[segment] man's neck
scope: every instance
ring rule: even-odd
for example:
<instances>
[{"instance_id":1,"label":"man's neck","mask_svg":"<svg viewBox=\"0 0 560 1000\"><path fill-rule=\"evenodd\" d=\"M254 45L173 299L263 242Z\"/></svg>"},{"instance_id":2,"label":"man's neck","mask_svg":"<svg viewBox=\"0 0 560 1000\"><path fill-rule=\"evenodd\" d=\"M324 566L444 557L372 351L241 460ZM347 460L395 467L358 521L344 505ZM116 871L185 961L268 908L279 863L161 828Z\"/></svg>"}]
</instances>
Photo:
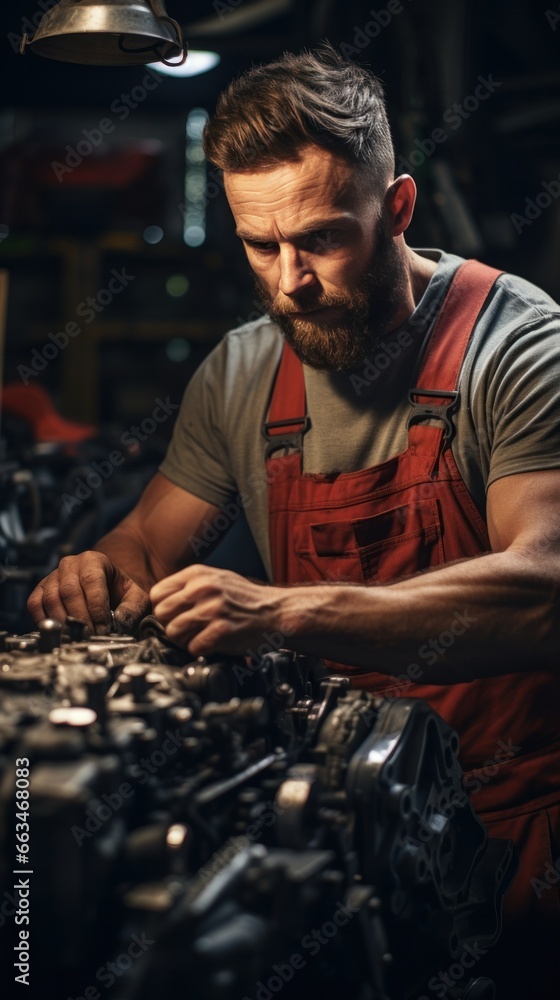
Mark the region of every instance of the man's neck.
<instances>
[{"instance_id":1,"label":"man's neck","mask_svg":"<svg viewBox=\"0 0 560 1000\"><path fill-rule=\"evenodd\" d=\"M392 334L406 323L418 305L437 266L436 262L420 255L403 242L404 246L403 257L406 280L405 291L399 311L394 316L392 322L389 326L387 332Z\"/></svg>"},{"instance_id":2,"label":"man's neck","mask_svg":"<svg viewBox=\"0 0 560 1000\"><path fill-rule=\"evenodd\" d=\"M409 247L406 248L409 260L409 266L410 286L415 308L419 303L437 266L436 262L420 255Z\"/></svg>"}]
</instances>

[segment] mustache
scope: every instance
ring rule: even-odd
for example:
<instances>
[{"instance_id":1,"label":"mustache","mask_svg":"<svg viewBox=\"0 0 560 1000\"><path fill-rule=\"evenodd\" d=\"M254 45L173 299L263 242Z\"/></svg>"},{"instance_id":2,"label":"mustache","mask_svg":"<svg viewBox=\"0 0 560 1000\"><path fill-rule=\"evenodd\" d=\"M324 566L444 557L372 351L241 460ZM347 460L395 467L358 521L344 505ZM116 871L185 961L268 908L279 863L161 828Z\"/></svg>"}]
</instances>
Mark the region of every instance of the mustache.
<instances>
[{"instance_id":1,"label":"mustache","mask_svg":"<svg viewBox=\"0 0 560 1000\"><path fill-rule=\"evenodd\" d=\"M353 304L351 298L344 296L329 295L316 298L308 298L290 302L282 303L278 303L268 295L265 301L272 316L290 316L296 313L304 313L317 311L326 308L340 308L347 309L351 308Z\"/></svg>"}]
</instances>

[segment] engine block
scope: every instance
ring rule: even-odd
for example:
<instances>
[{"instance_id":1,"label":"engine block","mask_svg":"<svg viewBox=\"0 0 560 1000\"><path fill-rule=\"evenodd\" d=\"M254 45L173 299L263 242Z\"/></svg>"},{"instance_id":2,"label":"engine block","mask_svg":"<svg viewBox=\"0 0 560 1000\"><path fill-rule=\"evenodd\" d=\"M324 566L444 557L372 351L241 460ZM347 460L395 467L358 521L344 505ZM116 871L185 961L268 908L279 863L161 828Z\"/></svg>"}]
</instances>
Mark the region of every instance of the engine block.
<instances>
[{"instance_id":1,"label":"engine block","mask_svg":"<svg viewBox=\"0 0 560 1000\"><path fill-rule=\"evenodd\" d=\"M38 631L22 636L0 635L0 933L3 939L3 984L8 994L27 954L29 996L125 1000L269 1000L280 987L290 998L347 996L362 1000L399 1000L414 996L428 977L454 960L473 941L489 948L500 936L502 899L516 868L511 842L489 839L463 788L457 735L423 700L402 698L386 699L349 689L347 677L326 675L320 664L282 649L251 665L243 658L190 659L150 616L141 623L139 635L89 636L81 621L44 621ZM490 997L487 984L464 983L468 996ZM28 850L15 856L16 832Z\"/></svg>"}]
</instances>

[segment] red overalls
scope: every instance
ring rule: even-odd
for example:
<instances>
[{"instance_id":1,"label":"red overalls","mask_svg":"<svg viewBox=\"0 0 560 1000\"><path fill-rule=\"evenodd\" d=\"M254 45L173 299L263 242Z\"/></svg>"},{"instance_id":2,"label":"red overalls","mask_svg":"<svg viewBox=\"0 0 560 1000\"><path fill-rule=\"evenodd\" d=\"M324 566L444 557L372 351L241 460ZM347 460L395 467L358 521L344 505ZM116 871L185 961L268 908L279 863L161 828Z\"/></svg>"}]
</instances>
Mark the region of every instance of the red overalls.
<instances>
[{"instance_id":1,"label":"red overalls","mask_svg":"<svg viewBox=\"0 0 560 1000\"><path fill-rule=\"evenodd\" d=\"M458 405L458 377L474 325L499 272L472 260L458 267L424 354L412 399L407 450L376 467L345 474L302 474L302 452L267 457L270 546L274 582L280 584L340 579L355 583L387 583L420 570L491 551L486 526L458 472L446 434L450 414ZM532 669L528 660L526 672L448 685L400 684L386 675L336 663L334 669L352 675L352 685L377 693L423 698L458 731L461 747L460 757L473 805L494 837L512 837L520 854L520 870L506 898L505 910L512 921L544 914L560 918L560 901L556 884L538 892L530 878L542 879L557 859L560 834L560 674ZM291 446L307 425L303 366L286 344L275 381L265 434L271 442L286 441ZM438 409L443 418L431 426L425 418Z\"/></svg>"}]
</instances>

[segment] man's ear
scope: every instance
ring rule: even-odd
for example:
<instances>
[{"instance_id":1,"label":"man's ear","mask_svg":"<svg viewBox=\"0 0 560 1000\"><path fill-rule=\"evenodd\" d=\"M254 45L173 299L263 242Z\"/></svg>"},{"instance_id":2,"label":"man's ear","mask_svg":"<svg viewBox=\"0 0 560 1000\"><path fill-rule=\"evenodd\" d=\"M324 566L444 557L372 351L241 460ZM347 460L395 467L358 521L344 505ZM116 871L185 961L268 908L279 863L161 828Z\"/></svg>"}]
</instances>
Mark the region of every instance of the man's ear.
<instances>
[{"instance_id":1,"label":"man's ear","mask_svg":"<svg viewBox=\"0 0 560 1000\"><path fill-rule=\"evenodd\" d=\"M411 175L403 174L396 178L389 186L385 194L384 205L389 222L392 237L400 236L408 227L412 218L415 205L417 190L416 185Z\"/></svg>"}]
</instances>

